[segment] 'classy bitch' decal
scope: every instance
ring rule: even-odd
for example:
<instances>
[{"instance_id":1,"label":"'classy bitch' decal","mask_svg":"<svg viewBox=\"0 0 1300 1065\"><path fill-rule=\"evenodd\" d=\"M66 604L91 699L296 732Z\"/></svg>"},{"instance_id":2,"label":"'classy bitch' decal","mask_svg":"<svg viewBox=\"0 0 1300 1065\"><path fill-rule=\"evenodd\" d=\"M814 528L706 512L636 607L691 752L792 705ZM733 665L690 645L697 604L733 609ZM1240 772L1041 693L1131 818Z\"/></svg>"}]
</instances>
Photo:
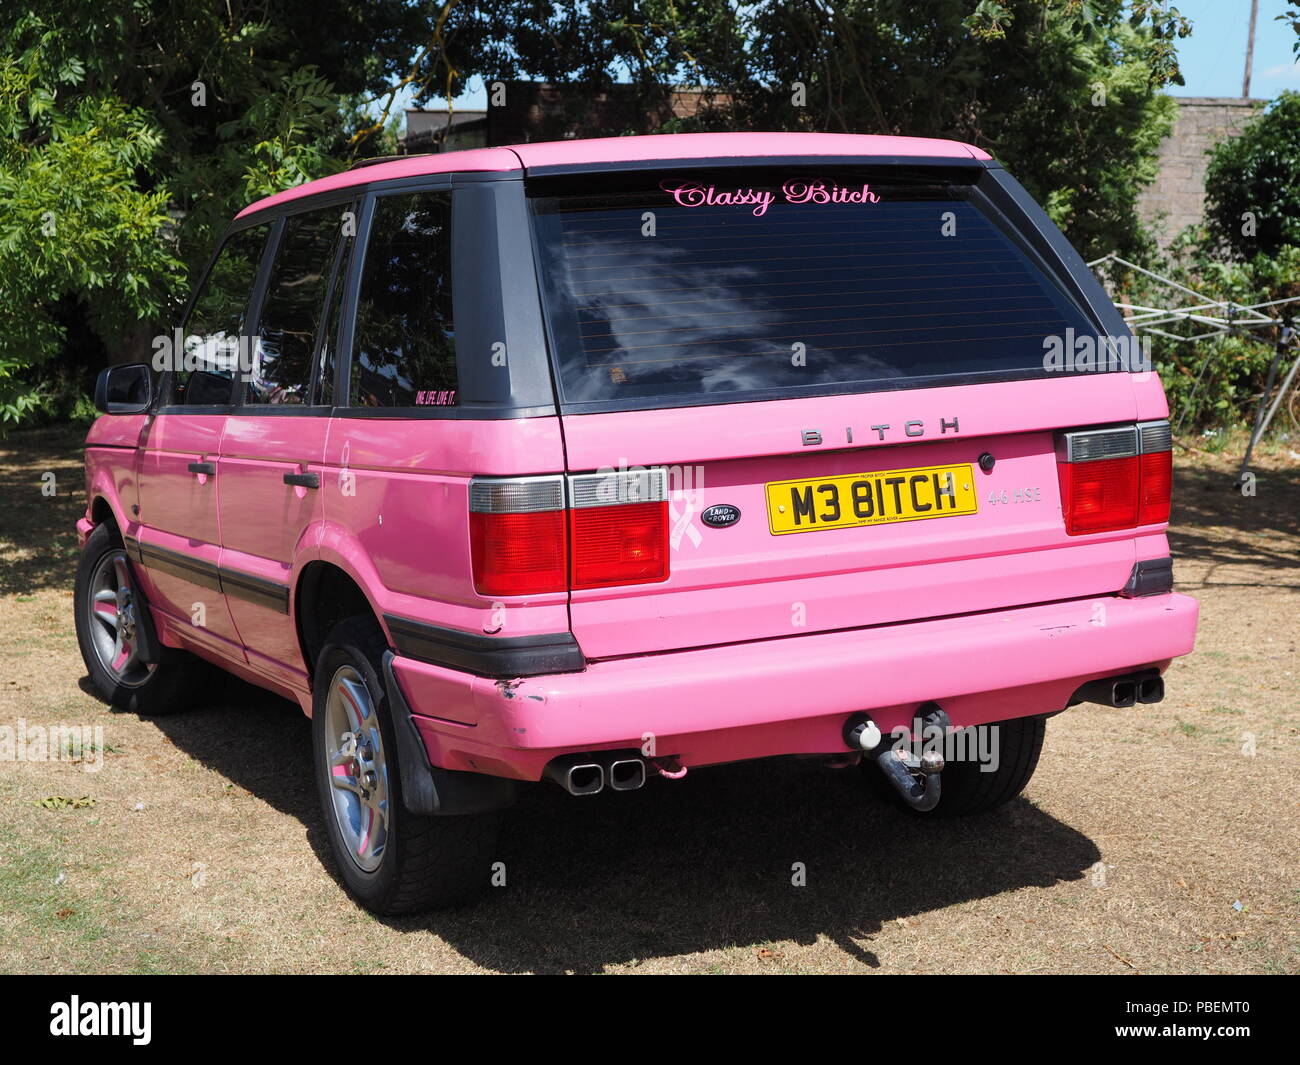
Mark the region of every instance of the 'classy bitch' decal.
<instances>
[{"instance_id":1,"label":"'classy bitch' decal","mask_svg":"<svg viewBox=\"0 0 1300 1065\"><path fill-rule=\"evenodd\" d=\"M717 206L751 206L753 215L760 218L779 196L783 202L799 205L852 204L873 204L880 201L880 196L870 190L869 184L846 186L833 182L814 180L793 180L785 182L778 190L767 188L723 188L693 180L666 179L659 184L661 188L672 196L678 205L686 207Z\"/></svg>"}]
</instances>

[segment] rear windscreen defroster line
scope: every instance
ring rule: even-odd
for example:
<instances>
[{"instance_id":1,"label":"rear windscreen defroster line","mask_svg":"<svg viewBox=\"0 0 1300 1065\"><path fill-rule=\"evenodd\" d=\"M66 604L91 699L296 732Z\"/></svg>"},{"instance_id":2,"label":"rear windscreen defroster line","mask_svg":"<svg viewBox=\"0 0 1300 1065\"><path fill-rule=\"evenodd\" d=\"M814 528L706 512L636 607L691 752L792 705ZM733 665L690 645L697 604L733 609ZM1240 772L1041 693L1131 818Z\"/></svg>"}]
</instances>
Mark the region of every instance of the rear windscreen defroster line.
<instances>
[{"instance_id":1,"label":"rear windscreen defroster line","mask_svg":"<svg viewBox=\"0 0 1300 1065\"><path fill-rule=\"evenodd\" d=\"M532 196L542 284L563 402L638 407L701 400L716 402L841 391L869 391L966 379L1002 379L1043 374L1044 337L1097 331L1082 311L981 207L970 186L935 180L902 180L881 169L816 168L782 175L742 170L637 174L605 187L572 179L574 192Z\"/></svg>"}]
</instances>

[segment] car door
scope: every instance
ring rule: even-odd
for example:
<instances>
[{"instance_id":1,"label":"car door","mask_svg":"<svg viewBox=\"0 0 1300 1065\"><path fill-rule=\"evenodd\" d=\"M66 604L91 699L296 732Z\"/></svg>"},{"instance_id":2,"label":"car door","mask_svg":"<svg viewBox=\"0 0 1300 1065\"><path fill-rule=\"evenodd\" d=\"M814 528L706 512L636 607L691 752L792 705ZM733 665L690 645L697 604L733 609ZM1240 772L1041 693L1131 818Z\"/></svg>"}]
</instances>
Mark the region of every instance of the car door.
<instances>
[{"instance_id":1,"label":"car door","mask_svg":"<svg viewBox=\"0 0 1300 1065\"><path fill-rule=\"evenodd\" d=\"M341 267L354 216L351 197L286 214L278 224L274 250L253 330L255 356L249 371L236 382L236 402L226 422L218 465L221 482L220 513L222 535L221 580L251 667L304 688L306 675L295 628L288 618L291 581L296 561L313 553L307 530L323 515L322 471L332 400L330 390L320 386L318 368L322 360L332 356Z\"/></svg>"},{"instance_id":2,"label":"car door","mask_svg":"<svg viewBox=\"0 0 1300 1065\"><path fill-rule=\"evenodd\" d=\"M160 406L144 427L138 454L139 526L133 553L146 572L150 602L170 617L184 640L242 660L240 642L221 587L218 568L221 538L218 493L217 459L231 403L245 321L270 230L268 223L245 226L229 234L209 267L179 329L155 344L155 367L162 370Z\"/></svg>"}]
</instances>

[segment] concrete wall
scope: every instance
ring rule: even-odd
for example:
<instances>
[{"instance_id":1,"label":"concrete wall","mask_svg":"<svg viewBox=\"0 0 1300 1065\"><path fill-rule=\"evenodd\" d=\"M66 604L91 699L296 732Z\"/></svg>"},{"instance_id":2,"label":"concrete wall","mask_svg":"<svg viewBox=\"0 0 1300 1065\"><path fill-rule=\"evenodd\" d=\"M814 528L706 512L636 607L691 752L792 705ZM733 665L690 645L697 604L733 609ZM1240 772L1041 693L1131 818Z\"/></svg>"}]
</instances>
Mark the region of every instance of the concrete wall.
<instances>
[{"instance_id":1,"label":"concrete wall","mask_svg":"<svg viewBox=\"0 0 1300 1065\"><path fill-rule=\"evenodd\" d=\"M1139 211L1146 222L1152 222L1164 212L1162 242L1166 243L1187 226L1201 222L1204 200L1204 180L1209 151L1220 141L1235 136L1265 101L1239 98L1201 98L1177 97L1178 113L1173 130L1161 145L1159 156L1159 173L1156 181L1143 192L1139 200Z\"/></svg>"}]
</instances>

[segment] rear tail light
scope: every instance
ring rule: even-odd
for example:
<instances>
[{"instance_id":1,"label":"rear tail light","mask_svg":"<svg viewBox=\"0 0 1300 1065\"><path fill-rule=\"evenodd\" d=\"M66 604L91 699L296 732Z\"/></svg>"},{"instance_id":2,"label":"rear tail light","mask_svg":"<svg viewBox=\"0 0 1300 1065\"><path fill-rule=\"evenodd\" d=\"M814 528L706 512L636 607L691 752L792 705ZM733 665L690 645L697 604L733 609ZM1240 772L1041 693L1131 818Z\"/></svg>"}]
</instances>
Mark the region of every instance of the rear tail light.
<instances>
[{"instance_id":1,"label":"rear tail light","mask_svg":"<svg viewBox=\"0 0 1300 1065\"><path fill-rule=\"evenodd\" d=\"M1058 470L1064 519L1068 535L1113 531L1166 522L1170 512L1172 470L1171 433L1167 420L1118 428L1078 431L1064 434L1059 451Z\"/></svg>"},{"instance_id":2,"label":"rear tail light","mask_svg":"<svg viewBox=\"0 0 1300 1065\"><path fill-rule=\"evenodd\" d=\"M555 476L497 481L472 481L470 488L470 534L475 588L482 594L496 596L524 595L566 590L568 570L566 514L564 506L564 478Z\"/></svg>"},{"instance_id":3,"label":"rear tail light","mask_svg":"<svg viewBox=\"0 0 1300 1065\"><path fill-rule=\"evenodd\" d=\"M1172 486L1172 440L1169 422L1154 422L1139 425L1140 477L1138 525L1165 523L1170 517Z\"/></svg>"},{"instance_id":4,"label":"rear tail light","mask_svg":"<svg viewBox=\"0 0 1300 1065\"><path fill-rule=\"evenodd\" d=\"M668 577L668 532L667 475L664 468L573 476L569 478L570 497L571 587L575 589L658 582Z\"/></svg>"},{"instance_id":5,"label":"rear tail light","mask_svg":"<svg viewBox=\"0 0 1300 1065\"><path fill-rule=\"evenodd\" d=\"M470 491L470 530L475 588L483 595L519 595L664 581L669 576L669 523L666 470L661 468L578 475L508 479L474 479Z\"/></svg>"}]
</instances>

